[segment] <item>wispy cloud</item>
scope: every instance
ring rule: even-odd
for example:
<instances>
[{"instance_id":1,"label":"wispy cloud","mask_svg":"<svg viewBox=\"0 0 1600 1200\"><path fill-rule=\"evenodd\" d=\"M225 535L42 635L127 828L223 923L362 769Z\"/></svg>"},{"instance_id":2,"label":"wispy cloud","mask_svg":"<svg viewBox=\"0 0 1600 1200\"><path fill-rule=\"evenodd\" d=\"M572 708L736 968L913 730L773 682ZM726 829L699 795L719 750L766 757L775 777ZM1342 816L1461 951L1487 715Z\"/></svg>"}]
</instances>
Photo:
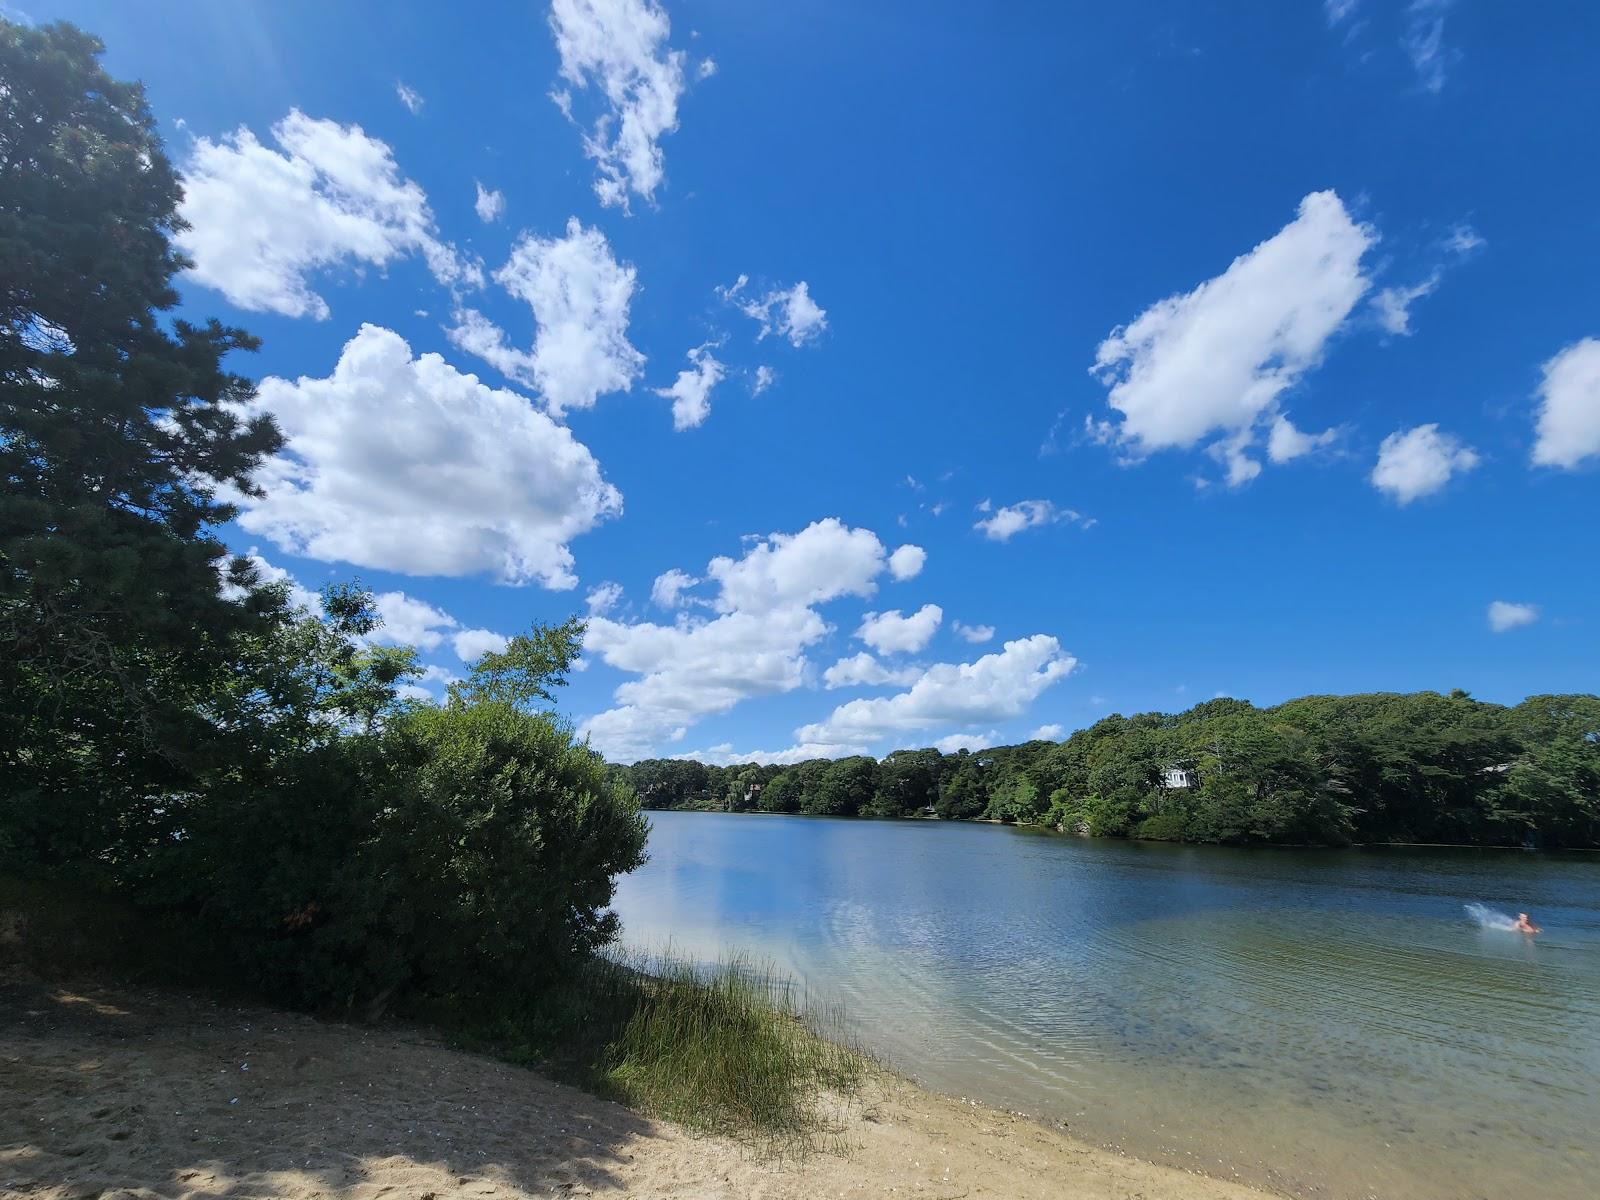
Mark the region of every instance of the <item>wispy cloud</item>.
<instances>
[{"instance_id":1,"label":"wispy cloud","mask_svg":"<svg viewBox=\"0 0 1600 1200\"><path fill-rule=\"evenodd\" d=\"M733 285L716 289L718 295L761 325L760 338L776 333L798 348L819 338L827 327L826 312L811 297L807 282L803 280L788 288L772 289L759 296L745 292L750 282L748 275L741 274Z\"/></svg>"},{"instance_id":2,"label":"wispy cloud","mask_svg":"<svg viewBox=\"0 0 1600 1200\"><path fill-rule=\"evenodd\" d=\"M1430 93L1438 94L1445 85L1448 70L1460 57L1459 52L1447 46L1444 39L1446 17L1455 0L1412 0L1406 12L1406 26L1401 42L1415 69L1421 86Z\"/></svg>"}]
</instances>

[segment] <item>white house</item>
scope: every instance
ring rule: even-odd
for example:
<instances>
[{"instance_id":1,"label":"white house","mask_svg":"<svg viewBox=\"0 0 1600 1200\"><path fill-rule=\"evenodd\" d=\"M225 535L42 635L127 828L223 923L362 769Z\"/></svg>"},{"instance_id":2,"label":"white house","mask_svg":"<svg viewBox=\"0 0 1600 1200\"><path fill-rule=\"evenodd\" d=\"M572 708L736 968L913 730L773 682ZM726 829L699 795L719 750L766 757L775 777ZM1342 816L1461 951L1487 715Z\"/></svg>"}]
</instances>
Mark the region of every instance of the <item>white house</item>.
<instances>
[{"instance_id":1,"label":"white house","mask_svg":"<svg viewBox=\"0 0 1600 1200\"><path fill-rule=\"evenodd\" d=\"M1181 766L1169 766L1162 769L1160 786L1164 789L1191 789L1199 786L1199 780L1197 772L1190 768Z\"/></svg>"}]
</instances>

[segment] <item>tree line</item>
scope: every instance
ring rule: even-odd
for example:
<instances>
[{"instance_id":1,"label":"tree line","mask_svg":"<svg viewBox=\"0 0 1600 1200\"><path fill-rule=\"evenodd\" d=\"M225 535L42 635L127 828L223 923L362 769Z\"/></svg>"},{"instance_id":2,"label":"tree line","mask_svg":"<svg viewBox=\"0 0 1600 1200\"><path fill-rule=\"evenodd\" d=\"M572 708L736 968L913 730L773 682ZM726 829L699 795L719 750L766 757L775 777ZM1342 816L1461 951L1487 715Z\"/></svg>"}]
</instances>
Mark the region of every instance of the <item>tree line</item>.
<instances>
[{"instance_id":1,"label":"tree line","mask_svg":"<svg viewBox=\"0 0 1600 1200\"><path fill-rule=\"evenodd\" d=\"M1540 694L1508 708L1458 692L1305 697L1264 709L1234 698L1210 700L1184 712L1109 716L1059 743L1044 741L948 755L931 748L779 766L712 766L685 760L650 760L607 768L649 807L870 817L936 817L1038 825L1087 835L1198 842L1321 844L1424 842L1513 846L1600 847L1600 696Z\"/></svg>"},{"instance_id":2,"label":"tree line","mask_svg":"<svg viewBox=\"0 0 1600 1200\"><path fill-rule=\"evenodd\" d=\"M292 1005L368 1013L401 1003L477 1010L526 1001L584 965L613 936L612 879L642 862L646 830L632 795L550 709L581 644L581 623L536 627L477 661L442 706L405 701L401 687L420 673L414 650L376 645L373 597L354 583L325 590L318 615L291 606L287 585L265 582L248 559L230 556L215 532L235 515L231 493L256 494L255 469L283 443L270 416L244 416L254 388L227 363L257 344L244 330L176 318L180 186L140 87L105 74L100 41L66 24L32 28L0 22L0 874L93 888L197 931L196 958L213 955L231 977Z\"/></svg>"}]
</instances>

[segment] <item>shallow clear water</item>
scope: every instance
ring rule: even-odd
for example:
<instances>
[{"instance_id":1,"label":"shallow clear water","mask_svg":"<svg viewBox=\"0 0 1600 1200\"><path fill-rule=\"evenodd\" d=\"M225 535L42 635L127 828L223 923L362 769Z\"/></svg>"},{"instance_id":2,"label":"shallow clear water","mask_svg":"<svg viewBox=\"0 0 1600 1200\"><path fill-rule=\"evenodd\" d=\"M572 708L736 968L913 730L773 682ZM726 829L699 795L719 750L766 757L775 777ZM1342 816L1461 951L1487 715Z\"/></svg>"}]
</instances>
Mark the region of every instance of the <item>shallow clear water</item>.
<instances>
[{"instance_id":1,"label":"shallow clear water","mask_svg":"<svg viewBox=\"0 0 1600 1200\"><path fill-rule=\"evenodd\" d=\"M846 1007L856 1034L897 1069L932 1088L1028 1113L1133 1153L1299 1194L1339 1197L1592 1198L1600 1161L1600 856L1410 849L1330 851L1194 847L1090 841L995 826L690 813L652 813L651 862L621 882L616 902L628 944L711 957L731 947L770 957ZM1536 939L1478 925L1463 907L1474 902L1505 912L1530 911L1546 932Z\"/></svg>"}]
</instances>

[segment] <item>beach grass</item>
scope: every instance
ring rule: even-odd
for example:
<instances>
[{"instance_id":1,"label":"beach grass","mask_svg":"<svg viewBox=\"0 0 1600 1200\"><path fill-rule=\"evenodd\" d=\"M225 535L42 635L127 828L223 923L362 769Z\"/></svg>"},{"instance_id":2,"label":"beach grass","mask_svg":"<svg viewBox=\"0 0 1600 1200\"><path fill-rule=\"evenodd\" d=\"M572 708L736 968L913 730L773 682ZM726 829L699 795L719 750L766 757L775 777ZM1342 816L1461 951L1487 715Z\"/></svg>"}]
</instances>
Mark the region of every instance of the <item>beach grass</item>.
<instances>
[{"instance_id":1,"label":"beach grass","mask_svg":"<svg viewBox=\"0 0 1600 1200\"><path fill-rule=\"evenodd\" d=\"M810 1150L836 1130L830 1116L832 1104L857 1096L870 1066L866 1055L849 1040L839 1008L811 1001L793 979L770 964L736 954L703 969L682 958L659 957L632 972L639 981L638 1005L612 1047L608 1079L634 1106L697 1128L755 1141L768 1153Z\"/></svg>"},{"instance_id":2,"label":"beach grass","mask_svg":"<svg viewBox=\"0 0 1600 1200\"><path fill-rule=\"evenodd\" d=\"M539 1066L549 1073L653 1116L741 1141L762 1157L799 1158L815 1152L841 1149L842 1114L858 1099L874 1063L849 1035L840 1006L819 1001L775 965L738 953L707 964L669 950L653 953L616 951L593 962L567 985L515 1014L469 1030L469 1041L479 1049Z\"/></svg>"}]
</instances>

